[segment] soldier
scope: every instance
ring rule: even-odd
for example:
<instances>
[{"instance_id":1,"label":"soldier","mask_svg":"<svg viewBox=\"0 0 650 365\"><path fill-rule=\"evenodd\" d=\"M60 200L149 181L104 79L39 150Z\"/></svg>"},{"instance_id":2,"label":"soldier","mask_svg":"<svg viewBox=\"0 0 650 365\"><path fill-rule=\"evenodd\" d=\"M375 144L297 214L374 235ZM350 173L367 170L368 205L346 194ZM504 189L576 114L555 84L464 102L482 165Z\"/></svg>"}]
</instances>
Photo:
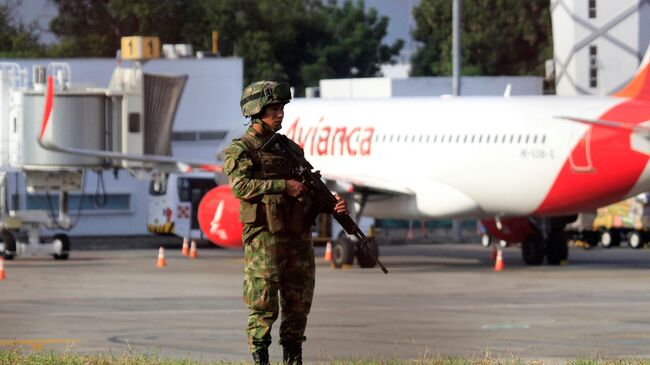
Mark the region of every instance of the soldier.
<instances>
[{"instance_id":1,"label":"soldier","mask_svg":"<svg viewBox=\"0 0 650 365\"><path fill-rule=\"evenodd\" d=\"M244 301L249 309L247 330L248 344L256 364L269 364L268 348L271 343L271 328L279 313L279 303L282 308L280 331L280 343L283 348L283 360L285 364L302 364L302 344L305 340L304 333L312 301L315 281L315 268L313 247L311 241L311 222L305 222L304 216L313 216L305 186L295 179L284 156L259 149L276 132L280 130L284 115L283 108L292 99L288 84L260 80L244 88L240 105L244 116L251 117L251 125L241 139L235 139L225 151L224 172L229 178L233 193L241 202L240 217L244 225L242 240L245 246ZM348 214L346 202L337 196L336 212Z\"/></svg>"}]
</instances>

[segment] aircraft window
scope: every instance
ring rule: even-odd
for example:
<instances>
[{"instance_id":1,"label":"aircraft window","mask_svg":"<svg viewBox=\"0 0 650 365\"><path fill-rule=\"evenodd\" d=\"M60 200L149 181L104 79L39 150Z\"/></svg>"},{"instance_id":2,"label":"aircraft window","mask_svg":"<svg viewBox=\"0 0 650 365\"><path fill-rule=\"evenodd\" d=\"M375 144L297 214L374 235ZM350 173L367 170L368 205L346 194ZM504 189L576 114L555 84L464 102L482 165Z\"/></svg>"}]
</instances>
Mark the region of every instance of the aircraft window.
<instances>
[{"instance_id":1,"label":"aircraft window","mask_svg":"<svg viewBox=\"0 0 650 365\"><path fill-rule=\"evenodd\" d=\"M459 135L457 135L456 138L456 143L459 143L460 141L461 136Z\"/></svg>"},{"instance_id":2,"label":"aircraft window","mask_svg":"<svg viewBox=\"0 0 650 365\"><path fill-rule=\"evenodd\" d=\"M415 142L416 136L417 135L412 135L411 143L412 141L412 143Z\"/></svg>"},{"instance_id":3,"label":"aircraft window","mask_svg":"<svg viewBox=\"0 0 650 365\"><path fill-rule=\"evenodd\" d=\"M509 143L512 144L514 141L514 135L511 134L510 137Z\"/></svg>"},{"instance_id":4,"label":"aircraft window","mask_svg":"<svg viewBox=\"0 0 650 365\"><path fill-rule=\"evenodd\" d=\"M481 135L479 135L478 138L478 143L481 143L482 141L483 136Z\"/></svg>"},{"instance_id":5,"label":"aircraft window","mask_svg":"<svg viewBox=\"0 0 650 365\"><path fill-rule=\"evenodd\" d=\"M427 135L426 138L425 142L428 143L430 139L430 135Z\"/></svg>"},{"instance_id":6,"label":"aircraft window","mask_svg":"<svg viewBox=\"0 0 650 365\"><path fill-rule=\"evenodd\" d=\"M545 144L546 140L546 135L542 135L541 144Z\"/></svg>"},{"instance_id":7,"label":"aircraft window","mask_svg":"<svg viewBox=\"0 0 650 365\"><path fill-rule=\"evenodd\" d=\"M505 134L502 136L502 140L501 143L505 143L506 141L507 136Z\"/></svg>"},{"instance_id":8,"label":"aircraft window","mask_svg":"<svg viewBox=\"0 0 650 365\"><path fill-rule=\"evenodd\" d=\"M389 140L389 142L392 142L393 140L393 135L390 135Z\"/></svg>"},{"instance_id":9,"label":"aircraft window","mask_svg":"<svg viewBox=\"0 0 650 365\"><path fill-rule=\"evenodd\" d=\"M433 143L436 143L437 141L437 135L434 135L433 139Z\"/></svg>"},{"instance_id":10,"label":"aircraft window","mask_svg":"<svg viewBox=\"0 0 650 365\"><path fill-rule=\"evenodd\" d=\"M489 133L486 137L486 143L489 143L490 141L490 137Z\"/></svg>"},{"instance_id":11,"label":"aircraft window","mask_svg":"<svg viewBox=\"0 0 650 365\"><path fill-rule=\"evenodd\" d=\"M475 135L472 134L471 136L470 143L474 143L475 139Z\"/></svg>"},{"instance_id":12,"label":"aircraft window","mask_svg":"<svg viewBox=\"0 0 650 365\"><path fill-rule=\"evenodd\" d=\"M526 135L525 142L527 145L529 142L530 136L528 135Z\"/></svg>"},{"instance_id":13,"label":"aircraft window","mask_svg":"<svg viewBox=\"0 0 650 365\"><path fill-rule=\"evenodd\" d=\"M423 140L424 136L422 135L420 135L418 141L420 144Z\"/></svg>"},{"instance_id":14,"label":"aircraft window","mask_svg":"<svg viewBox=\"0 0 650 365\"><path fill-rule=\"evenodd\" d=\"M536 134L535 136L534 134L532 143L535 144L537 143L537 138L538 138Z\"/></svg>"},{"instance_id":15,"label":"aircraft window","mask_svg":"<svg viewBox=\"0 0 650 365\"><path fill-rule=\"evenodd\" d=\"M467 143L468 139L468 136L466 135L464 135L463 139L463 143Z\"/></svg>"},{"instance_id":16,"label":"aircraft window","mask_svg":"<svg viewBox=\"0 0 650 365\"><path fill-rule=\"evenodd\" d=\"M399 144L400 140L400 136L399 133L396 137L396 142L398 142Z\"/></svg>"},{"instance_id":17,"label":"aircraft window","mask_svg":"<svg viewBox=\"0 0 650 365\"><path fill-rule=\"evenodd\" d=\"M522 135L518 135L517 143L520 144L522 140Z\"/></svg>"}]
</instances>

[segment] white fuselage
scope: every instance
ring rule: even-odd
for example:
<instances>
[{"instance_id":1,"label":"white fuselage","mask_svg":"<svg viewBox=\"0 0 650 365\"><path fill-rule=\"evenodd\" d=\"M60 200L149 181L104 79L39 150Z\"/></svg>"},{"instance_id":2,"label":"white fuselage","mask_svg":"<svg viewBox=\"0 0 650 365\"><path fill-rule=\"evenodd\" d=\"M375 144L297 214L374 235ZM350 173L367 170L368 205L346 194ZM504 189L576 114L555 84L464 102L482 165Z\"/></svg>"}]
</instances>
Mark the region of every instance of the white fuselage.
<instances>
[{"instance_id":1,"label":"white fuselage","mask_svg":"<svg viewBox=\"0 0 650 365\"><path fill-rule=\"evenodd\" d=\"M302 146L309 161L327 177L355 185L393 193L385 198L376 197L369 200L364 214L375 217L410 218L430 217L434 218L501 215L516 216L536 214L548 196L566 164L570 164L572 173L579 175L590 174L596 180L608 163L593 161L592 150L601 146L586 138L592 126L556 118L560 116L577 116L587 119L597 119L623 100L614 98L581 97L569 98L552 96L507 98L477 97L449 98L405 98L354 100L323 100L315 99L295 100L286 106L282 132ZM637 179L619 199L650 188L646 165ZM592 196L607 200L613 192L605 185L602 197L595 191ZM582 201L575 204L576 212L590 205ZM544 213L561 214L569 212L542 209Z\"/></svg>"}]
</instances>

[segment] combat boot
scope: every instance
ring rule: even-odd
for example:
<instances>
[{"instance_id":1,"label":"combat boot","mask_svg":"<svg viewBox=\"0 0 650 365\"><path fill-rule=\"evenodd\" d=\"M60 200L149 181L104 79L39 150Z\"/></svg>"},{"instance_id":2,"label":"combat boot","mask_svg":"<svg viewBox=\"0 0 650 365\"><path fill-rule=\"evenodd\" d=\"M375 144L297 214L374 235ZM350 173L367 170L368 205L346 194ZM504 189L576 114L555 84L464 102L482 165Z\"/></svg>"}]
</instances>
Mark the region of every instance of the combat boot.
<instances>
[{"instance_id":1,"label":"combat boot","mask_svg":"<svg viewBox=\"0 0 650 365\"><path fill-rule=\"evenodd\" d=\"M300 341L299 343L283 344L283 364L288 365L302 365L302 347Z\"/></svg>"},{"instance_id":2,"label":"combat boot","mask_svg":"<svg viewBox=\"0 0 650 365\"><path fill-rule=\"evenodd\" d=\"M268 350L266 349L261 349L254 352L252 354L255 365L269 365L269 357Z\"/></svg>"}]
</instances>

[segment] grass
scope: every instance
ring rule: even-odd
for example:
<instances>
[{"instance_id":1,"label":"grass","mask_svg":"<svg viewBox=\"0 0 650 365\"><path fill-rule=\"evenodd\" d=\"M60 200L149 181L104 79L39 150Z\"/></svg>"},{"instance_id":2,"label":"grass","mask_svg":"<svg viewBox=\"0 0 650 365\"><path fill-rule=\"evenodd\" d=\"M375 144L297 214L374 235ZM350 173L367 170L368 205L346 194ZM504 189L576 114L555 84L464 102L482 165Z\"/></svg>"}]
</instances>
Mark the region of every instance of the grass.
<instances>
[{"instance_id":1,"label":"grass","mask_svg":"<svg viewBox=\"0 0 650 365\"><path fill-rule=\"evenodd\" d=\"M0 365L207 365L252 364L248 362L239 362L221 361L211 362L183 359L174 359L153 355L143 355L127 352L119 356L111 354L77 354L68 350L64 352L54 352L37 351L25 352L22 348L16 347L10 349L0 350ZM440 357L435 359L431 358L406 360L402 359L355 359L323 361L317 361L321 364L340 365L399 365L403 364L412 365L545 365L543 360L532 360L526 361L514 358L499 359L464 357ZM590 358L581 358L562 362L568 365L650 365L650 359L612 359ZM551 360L548 364L559 364L561 360Z\"/></svg>"}]
</instances>

